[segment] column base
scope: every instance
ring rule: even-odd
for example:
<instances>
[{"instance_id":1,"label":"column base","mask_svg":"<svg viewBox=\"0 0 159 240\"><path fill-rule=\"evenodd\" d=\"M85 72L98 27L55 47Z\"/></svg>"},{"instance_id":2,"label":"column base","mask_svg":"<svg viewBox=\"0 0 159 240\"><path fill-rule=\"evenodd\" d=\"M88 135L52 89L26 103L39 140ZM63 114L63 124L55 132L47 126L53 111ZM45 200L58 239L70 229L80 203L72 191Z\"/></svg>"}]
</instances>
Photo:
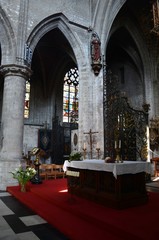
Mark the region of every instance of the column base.
<instances>
[{"instance_id":1,"label":"column base","mask_svg":"<svg viewBox=\"0 0 159 240\"><path fill-rule=\"evenodd\" d=\"M0 160L0 190L2 190L6 191L7 186L14 186L18 185L18 181L15 179L13 179L13 175L9 172L15 171L14 170L20 166L20 161L2 160Z\"/></svg>"}]
</instances>

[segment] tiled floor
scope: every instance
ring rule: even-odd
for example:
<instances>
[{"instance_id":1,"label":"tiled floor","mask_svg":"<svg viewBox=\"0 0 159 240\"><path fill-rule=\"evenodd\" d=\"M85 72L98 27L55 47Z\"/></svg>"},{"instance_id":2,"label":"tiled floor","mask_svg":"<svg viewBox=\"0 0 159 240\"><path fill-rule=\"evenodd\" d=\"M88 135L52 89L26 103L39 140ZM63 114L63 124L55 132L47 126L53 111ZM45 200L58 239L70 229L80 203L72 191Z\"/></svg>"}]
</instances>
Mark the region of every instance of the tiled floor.
<instances>
[{"instance_id":1,"label":"tiled floor","mask_svg":"<svg viewBox=\"0 0 159 240\"><path fill-rule=\"evenodd\" d=\"M25 206L8 193L6 192L0 192L0 240L40 240L68 240L68 238L51 226L43 219ZM147 191L159 192L159 178L154 178L151 182L147 183Z\"/></svg>"},{"instance_id":2,"label":"tiled floor","mask_svg":"<svg viewBox=\"0 0 159 240\"><path fill-rule=\"evenodd\" d=\"M46 221L22 204L7 192L0 192L0 240L55 240L68 240L68 238L47 223Z\"/></svg>"}]
</instances>

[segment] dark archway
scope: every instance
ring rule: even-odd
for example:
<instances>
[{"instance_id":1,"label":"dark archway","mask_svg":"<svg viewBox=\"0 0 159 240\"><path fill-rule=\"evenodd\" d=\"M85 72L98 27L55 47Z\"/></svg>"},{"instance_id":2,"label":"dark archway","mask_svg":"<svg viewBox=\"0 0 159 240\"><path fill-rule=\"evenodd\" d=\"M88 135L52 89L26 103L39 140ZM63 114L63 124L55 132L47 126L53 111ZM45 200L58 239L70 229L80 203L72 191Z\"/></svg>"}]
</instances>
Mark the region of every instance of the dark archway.
<instances>
[{"instance_id":1,"label":"dark archway","mask_svg":"<svg viewBox=\"0 0 159 240\"><path fill-rule=\"evenodd\" d=\"M122 92L126 92L125 93L131 102L132 106L135 107L139 107L139 102L141 107L144 100L144 90L143 79L144 77L142 60L141 59L140 54L136 45L129 32L123 27L122 27L115 31L114 33L110 38L107 46L106 61L108 68L111 69L112 73L117 76L119 82L119 86Z\"/></svg>"},{"instance_id":2,"label":"dark archway","mask_svg":"<svg viewBox=\"0 0 159 240\"><path fill-rule=\"evenodd\" d=\"M39 132L39 147L48 152L50 152L52 158L52 162L57 163L62 163L64 158L63 157L65 154L65 142L67 138L67 145L68 143L68 136L72 128L71 122L69 125L62 122L63 116L63 89L64 77L67 71L71 68L77 67L75 56L73 50L70 45L68 41L62 32L57 28L55 28L44 35L39 41L34 50L33 55L31 67L33 73L30 80L31 85L30 104L30 117L27 121L28 123L36 121L41 126ZM71 144L71 136L69 136L70 142Z\"/></svg>"},{"instance_id":3,"label":"dark archway","mask_svg":"<svg viewBox=\"0 0 159 240\"><path fill-rule=\"evenodd\" d=\"M74 54L72 49L69 43L63 34L60 30L56 28L50 31L41 38L36 47L34 51L32 62L32 66L31 67L33 71L33 74L31 80L38 81L38 84L42 84L43 89L43 93L45 96L51 94L49 93L53 91L53 88L55 88L56 82L63 78L66 72L72 67L76 66L76 62ZM49 84L49 89L48 87Z\"/></svg>"}]
</instances>

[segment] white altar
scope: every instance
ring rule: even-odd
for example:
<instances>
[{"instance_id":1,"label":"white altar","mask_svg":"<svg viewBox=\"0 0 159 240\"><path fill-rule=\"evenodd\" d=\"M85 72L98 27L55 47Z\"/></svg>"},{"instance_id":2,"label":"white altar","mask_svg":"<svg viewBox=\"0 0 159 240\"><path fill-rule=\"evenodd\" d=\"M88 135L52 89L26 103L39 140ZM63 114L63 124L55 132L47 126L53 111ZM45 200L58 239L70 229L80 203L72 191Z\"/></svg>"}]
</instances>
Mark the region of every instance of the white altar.
<instances>
[{"instance_id":1,"label":"white altar","mask_svg":"<svg viewBox=\"0 0 159 240\"><path fill-rule=\"evenodd\" d=\"M103 160L95 159L87 159L80 161L64 161L64 170L66 173L68 181L68 191L74 194L102 204L108 206L119 209L137 205L144 204L148 201L148 196L146 191L145 178L146 173L151 174L151 162L133 161L125 161L122 163L107 163ZM67 175L67 171L69 171L69 175ZM72 170L72 176L70 175Z\"/></svg>"},{"instance_id":2,"label":"white altar","mask_svg":"<svg viewBox=\"0 0 159 240\"><path fill-rule=\"evenodd\" d=\"M92 170L99 171L101 171L112 172L115 178L117 178L118 175L129 174L135 174L141 172L145 172L151 174L151 164L150 162L136 161L125 161L122 163L105 163L105 161L104 160L94 159L85 159L87 160L79 161L70 161L72 162L66 161L64 162L64 166L63 168L65 172L67 171L67 167L71 167L75 168Z\"/></svg>"}]
</instances>

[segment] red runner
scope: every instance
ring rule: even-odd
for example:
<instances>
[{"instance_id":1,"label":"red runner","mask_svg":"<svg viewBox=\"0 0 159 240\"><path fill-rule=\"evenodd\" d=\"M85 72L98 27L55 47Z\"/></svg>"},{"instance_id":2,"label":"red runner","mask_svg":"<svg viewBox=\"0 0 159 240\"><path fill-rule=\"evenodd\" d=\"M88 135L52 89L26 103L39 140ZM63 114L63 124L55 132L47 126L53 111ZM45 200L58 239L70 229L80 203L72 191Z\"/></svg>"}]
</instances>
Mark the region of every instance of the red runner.
<instances>
[{"instance_id":1,"label":"red runner","mask_svg":"<svg viewBox=\"0 0 159 240\"><path fill-rule=\"evenodd\" d=\"M23 193L19 192L19 187L8 187L7 190L9 192L19 200L30 208L52 225L72 240L84 240L88 239L95 240L95 239L122 240L139 240L137 239L149 240L155 238L159 235L158 219L159 207L159 193L149 193L149 201L147 204L137 207L119 210L108 208L87 200L70 195L67 191L67 179L58 179L56 180L51 180L45 181L41 184L30 184L30 191Z\"/></svg>"}]
</instances>

